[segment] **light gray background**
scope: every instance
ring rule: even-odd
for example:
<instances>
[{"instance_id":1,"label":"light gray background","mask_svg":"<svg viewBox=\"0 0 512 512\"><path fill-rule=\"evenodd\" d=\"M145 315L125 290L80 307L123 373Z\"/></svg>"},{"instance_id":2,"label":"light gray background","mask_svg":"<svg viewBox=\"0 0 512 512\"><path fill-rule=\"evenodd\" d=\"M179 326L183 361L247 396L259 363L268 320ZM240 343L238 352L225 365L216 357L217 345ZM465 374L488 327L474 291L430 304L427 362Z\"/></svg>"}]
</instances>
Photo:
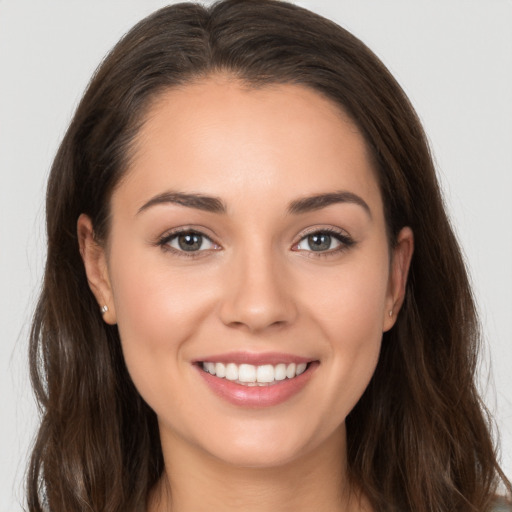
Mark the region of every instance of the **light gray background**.
<instances>
[{"instance_id":1,"label":"light gray background","mask_svg":"<svg viewBox=\"0 0 512 512\"><path fill-rule=\"evenodd\" d=\"M508 0L322 0L297 2L333 19L359 36L384 60L411 98L429 134L452 220L467 258L488 344L484 354L482 388L487 404L495 414L501 431L504 468L512 476L512 30L512 2ZM29 384L26 362L28 328L42 273L45 245L43 221L45 182L54 153L89 78L102 57L135 22L167 2L152 0L44 0L0 0L0 400L0 512L21 511L27 450L38 419ZM487 377L491 366L492 378Z\"/></svg>"}]
</instances>

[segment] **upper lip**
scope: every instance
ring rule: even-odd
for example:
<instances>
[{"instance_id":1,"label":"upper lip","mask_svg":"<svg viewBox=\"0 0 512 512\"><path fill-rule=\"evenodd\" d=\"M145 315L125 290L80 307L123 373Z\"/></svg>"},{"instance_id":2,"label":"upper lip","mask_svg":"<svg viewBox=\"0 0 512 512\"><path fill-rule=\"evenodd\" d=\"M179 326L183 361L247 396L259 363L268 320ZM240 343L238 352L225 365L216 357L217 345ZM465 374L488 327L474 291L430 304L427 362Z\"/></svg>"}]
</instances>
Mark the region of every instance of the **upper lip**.
<instances>
[{"instance_id":1,"label":"upper lip","mask_svg":"<svg viewBox=\"0 0 512 512\"><path fill-rule=\"evenodd\" d=\"M288 364L293 363L309 363L315 359L285 353L271 352L260 353L246 352L238 352L240 351L220 354L210 355L195 360L194 363L206 362L223 363L248 364L254 365L256 366L268 364L275 365L282 363Z\"/></svg>"}]
</instances>

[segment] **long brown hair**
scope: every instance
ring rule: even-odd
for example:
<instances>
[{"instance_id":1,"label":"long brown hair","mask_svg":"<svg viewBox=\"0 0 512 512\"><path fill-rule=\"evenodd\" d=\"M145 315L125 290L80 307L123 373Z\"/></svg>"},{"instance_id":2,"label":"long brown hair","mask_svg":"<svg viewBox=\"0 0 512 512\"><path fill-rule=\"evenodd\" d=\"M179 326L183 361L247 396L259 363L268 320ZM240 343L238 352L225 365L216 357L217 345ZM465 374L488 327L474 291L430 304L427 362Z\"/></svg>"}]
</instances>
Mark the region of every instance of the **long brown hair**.
<instances>
[{"instance_id":1,"label":"long brown hair","mask_svg":"<svg viewBox=\"0 0 512 512\"><path fill-rule=\"evenodd\" d=\"M226 0L207 8L189 3L163 8L136 25L114 48L96 72L83 97L53 163L47 191L48 252L43 287L33 321L30 348L31 375L42 417L28 472L28 506L30 511L144 511L149 491L162 475L163 463L156 417L135 389L124 364L117 327L104 324L88 285L78 246L75 223L82 212L92 219L97 240L103 244L109 236L109 199L128 164L131 146L151 101L163 90L222 71L254 87L281 82L311 87L341 107L358 125L372 155L384 203L390 246L401 228L409 225L415 234L415 250L404 304L394 328L384 335L380 359L371 383L347 419L349 474L378 511L446 512L451 511L488 511L499 482L511 489L498 464L490 431L490 420L474 384L479 335L477 317L464 263L444 208L426 138L417 117L405 94L377 57L358 39L332 22L292 4L270 0Z\"/></svg>"}]
</instances>

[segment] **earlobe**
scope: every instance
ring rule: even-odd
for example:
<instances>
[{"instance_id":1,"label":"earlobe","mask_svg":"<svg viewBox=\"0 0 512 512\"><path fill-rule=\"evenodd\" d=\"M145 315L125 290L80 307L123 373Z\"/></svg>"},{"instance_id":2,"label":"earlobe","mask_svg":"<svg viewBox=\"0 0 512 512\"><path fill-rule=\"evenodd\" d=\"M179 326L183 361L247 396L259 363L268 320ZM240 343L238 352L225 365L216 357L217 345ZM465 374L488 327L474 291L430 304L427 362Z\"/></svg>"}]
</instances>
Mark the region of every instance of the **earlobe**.
<instances>
[{"instance_id":1,"label":"earlobe","mask_svg":"<svg viewBox=\"0 0 512 512\"><path fill-rule=\"evenodd\" d=\"M405 293L409 270L414 249L414 236L412 231L409 227L405 227L398 233L396 245L393 250L388 289L388 295L386 303L386 313L384 319L383 331L389 330L395 324L397 316L404 301Z\"/></svg>"},{"instance_id":2,"label":"earlobe","mask_svg":"<svg viewBox=\"0 0 512 512\"><path fill-rule=\"evenodd\" d=\"M106 253L104 247L97 243L94 235L94 231L91 220L87 215L81 214L77 222L77 231L80 253L84 264L89 286L98 303L98 314L100 314L105 322L112 325L116 323L116 318L111 285L108 270Z\"/></svg>"}]
</instances>

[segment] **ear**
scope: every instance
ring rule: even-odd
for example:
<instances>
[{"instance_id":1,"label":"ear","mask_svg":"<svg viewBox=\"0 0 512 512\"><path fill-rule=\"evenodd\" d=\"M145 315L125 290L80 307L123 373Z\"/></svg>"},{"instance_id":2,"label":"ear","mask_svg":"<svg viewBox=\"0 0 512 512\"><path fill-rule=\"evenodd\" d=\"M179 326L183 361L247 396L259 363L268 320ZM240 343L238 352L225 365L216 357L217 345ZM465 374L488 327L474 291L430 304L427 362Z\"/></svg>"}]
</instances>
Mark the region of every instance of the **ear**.
<instances>
[{"instance_id":1,"label":"ear","mask_svg":"<svg viewBox=\"0 0 512 512\"><path fill-rule=\"evenodd\" d=\"M106 253L104 248L96 241L91 220L87 215L81 214L77 222L77 230L80 252L84 264L89 286L98 303L98 310L105 322L112 325L116 323L116 317L111 284L108 270ZM107 309L103 312L105 305Z\"/></svg>"},{"instance_id":2,"label":"ear","mask_svg":"<svg viewBox=\"0 0 512 512\"><path fill-rule=\"evenodd\" d=\"M392 328L395 323L399 312L404 300L408 274L414 248L414 236L412 231L409 227L405 227L398 233L396 244L392 250L392 256L386 303L386 307L384 313L383 331L387 331Z\"/></svg>"}]
</instances>

